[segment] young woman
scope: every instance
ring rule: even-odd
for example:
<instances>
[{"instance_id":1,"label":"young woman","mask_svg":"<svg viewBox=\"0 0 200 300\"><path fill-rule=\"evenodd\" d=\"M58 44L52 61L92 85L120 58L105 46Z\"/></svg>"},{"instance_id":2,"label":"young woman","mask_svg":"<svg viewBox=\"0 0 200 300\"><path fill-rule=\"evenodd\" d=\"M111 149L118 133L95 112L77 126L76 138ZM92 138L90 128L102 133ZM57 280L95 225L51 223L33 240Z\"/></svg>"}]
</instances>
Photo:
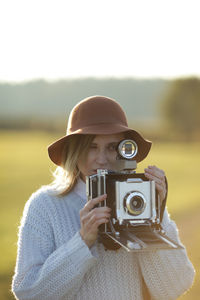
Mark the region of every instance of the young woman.
<instances>
[{"instance_id":1,"label":"young woman","mask_svg":"<svg viewBox=\"0 0 200 300\"><path fill-rule=\"evenodd\" d=\"M110 215L110 207L96 207L96 205L105 199L108 195L103 195L87 202L86 197L85 179L87 175L95 174L98 169L113 169L116 158L116 147L120 141L126 137L134 139L138 146L138 152L135 158L138 163L147 156L152 143L146 140L137 132L128 127L126 117L120 105L114 100L107 97L96 96L85 99L76 105L70 114L66 136L51 144L48 149L50 158L58 167L56 171L56 179L51 186L43 187L31 196L25 206L19 234L17 262L12 287L12 291L18 299L44 300L69 299L91 300L95 299L108 300L138 300L151 298L160 300L175 299L191 287L194 276L194 269L187 256L185 249L173 250L162 250L143 253L130 253L122 248L116 247L111 241L98 242L98 225L108 222ZM157 190L161 200L166 201L167 190L164 172L155 166L150 166L145 169L145 174L148 179L155 181ZM166 209L163 214L162 227L170 238L180 244L177 228L174 222L170 220Z\"/></svg>"}]
</instances>

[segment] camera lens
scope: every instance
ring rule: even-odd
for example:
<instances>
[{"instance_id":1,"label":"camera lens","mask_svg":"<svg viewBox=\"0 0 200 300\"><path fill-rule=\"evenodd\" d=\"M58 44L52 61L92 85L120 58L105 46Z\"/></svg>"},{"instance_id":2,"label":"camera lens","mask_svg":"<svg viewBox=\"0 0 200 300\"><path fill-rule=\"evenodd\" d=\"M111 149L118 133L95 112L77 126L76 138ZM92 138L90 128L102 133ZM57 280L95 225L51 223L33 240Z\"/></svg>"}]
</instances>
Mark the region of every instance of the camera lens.
<instances>
[{"instance_id":1,"label":"camera lens","mask_svg":"<svg viewBox=\"0 0 200 300\"><path fill-rule=\"evenodd\" d=\"M146 202L144 197L141 193L135 192L130 192L125 198L125 207L128 211L129 214L134 215L140 215L144 210L146 206Z\"/></svg>"},{"instance_id":2,"label":"camera lens","mask_svg":"<svg viewBox=\"0 0 200 300\"><path fill-rule=\"evenodd\" d=\"M144 202L142 198L138 196L134 196L131 200L130 203L131 209L135 211L141 211L142 207L143 209L144 203Z\"/></svg>"}]
</instances>

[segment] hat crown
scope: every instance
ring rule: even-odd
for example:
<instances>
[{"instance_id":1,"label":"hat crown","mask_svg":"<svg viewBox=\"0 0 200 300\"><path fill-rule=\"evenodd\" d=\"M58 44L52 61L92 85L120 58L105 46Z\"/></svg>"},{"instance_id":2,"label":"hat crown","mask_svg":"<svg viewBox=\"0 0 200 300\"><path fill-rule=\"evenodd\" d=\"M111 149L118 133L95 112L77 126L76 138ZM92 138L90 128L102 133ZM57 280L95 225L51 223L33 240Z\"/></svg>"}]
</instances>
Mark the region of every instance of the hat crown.
<instances>
[{"instance_id":1,"label":"hat crown","mask_svg":"<svg viewBox=\"0 0 200 300\"><path fill-rule=\"evenodd\" d=\"M126 126L128 126L126 117L124 112L120 105L114 100L108 97L100 96L93 96L85 99L78 103L73 109L69 117L67 130L67 134L70 134L80 129L87 128L93 126L97 126L101 124L116 124Z\"/></svg>"}]
</instances>

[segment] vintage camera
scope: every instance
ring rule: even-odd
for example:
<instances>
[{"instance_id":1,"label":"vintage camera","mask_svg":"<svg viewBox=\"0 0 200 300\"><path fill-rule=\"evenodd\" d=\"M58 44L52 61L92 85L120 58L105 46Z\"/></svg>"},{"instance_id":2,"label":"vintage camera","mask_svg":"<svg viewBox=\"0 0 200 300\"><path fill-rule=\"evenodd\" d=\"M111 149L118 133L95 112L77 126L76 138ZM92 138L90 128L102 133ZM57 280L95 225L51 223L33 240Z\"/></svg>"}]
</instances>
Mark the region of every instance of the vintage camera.
<instances>
[{"instance_id":1,"label":"vintage camera","mask_svg":"<svg viewBox=\"0 0 200 300\"><path fill-rule=\"evenodd\" d=\"M126 139L120 142L117 148L117 155L113 170L97 170L97 174L86 177L86 191L88 199L89 200L106 193L108 198L100 205L108 206L112 209L109 223L104 224L99 227L99 233L102 238L106 236L122 246L129 251L146 251L160 249L177 249L182 247L167 237L161 226L161 206L159 198L155 188L155 182L147 179L143 173L136 173L135 168L136 170L137 165L134 159L138 151L138 147L135 141Z\"/></svg>"}]
</instances>

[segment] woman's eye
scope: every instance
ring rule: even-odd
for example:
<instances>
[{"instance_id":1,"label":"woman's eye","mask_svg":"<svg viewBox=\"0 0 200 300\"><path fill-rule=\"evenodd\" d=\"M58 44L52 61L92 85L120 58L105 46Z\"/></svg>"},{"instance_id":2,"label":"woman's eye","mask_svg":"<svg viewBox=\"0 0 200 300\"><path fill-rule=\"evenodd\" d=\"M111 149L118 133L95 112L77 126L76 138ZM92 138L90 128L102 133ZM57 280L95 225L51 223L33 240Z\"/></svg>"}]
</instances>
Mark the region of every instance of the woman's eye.
<instances>
[{"instance_id":1,"label":"woman's eye","mask_svg":"<svg viewBox=\"0 0 200 300\"><path fill-rule=\"evenodd\" d=\"M109 145L109 150L112 151L116 151L116 145L111 145L110 147Z\"/></svg>"}]
</instances>

